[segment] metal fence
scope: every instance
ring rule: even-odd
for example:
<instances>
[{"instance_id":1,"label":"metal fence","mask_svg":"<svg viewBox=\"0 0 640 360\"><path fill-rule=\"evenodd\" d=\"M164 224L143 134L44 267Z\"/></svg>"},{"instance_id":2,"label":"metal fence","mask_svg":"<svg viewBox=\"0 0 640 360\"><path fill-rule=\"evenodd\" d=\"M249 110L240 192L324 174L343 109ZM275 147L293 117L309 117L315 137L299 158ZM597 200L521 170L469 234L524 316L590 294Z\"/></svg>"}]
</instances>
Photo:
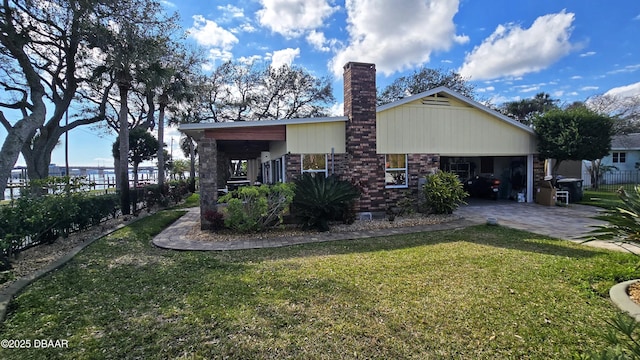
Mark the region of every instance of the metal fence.
<instances>
[{"instance_id":1,"label":"metal fence","mask_svg":"<svg viewBox=\"0 0 640 360\"><path fill-rule=\"evenodd\" d=\"M626 190L631 190L635 186L640 183L640 171L636 170L632 170L630 171L615 171L606 173L602 175L596 189L600 191L609 191L616 192L621 186ZM597 186L593 186L590 175L587 171L583 174L584 184L585 188L595 189Z\"/></svg>"}]
</instances>

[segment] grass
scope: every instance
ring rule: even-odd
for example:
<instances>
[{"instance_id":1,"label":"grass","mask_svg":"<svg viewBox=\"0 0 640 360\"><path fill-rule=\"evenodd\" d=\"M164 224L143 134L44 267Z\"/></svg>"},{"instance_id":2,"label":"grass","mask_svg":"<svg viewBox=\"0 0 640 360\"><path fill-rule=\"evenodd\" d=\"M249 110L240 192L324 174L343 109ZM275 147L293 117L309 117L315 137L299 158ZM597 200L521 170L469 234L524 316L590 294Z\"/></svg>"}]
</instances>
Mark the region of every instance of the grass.
<instances>
[{"instance_id":1,"label":"grass","mask_svg":"<svg viewBox=\"0 0 640 360\"><path fill-rule=\"evenodd\" d=\"M606 295L611 284L640 276L636 256L591 248L502 227L478 226L456 231L439 232L236 252L181 252L158 249L150 244L152 236L180 216L181 211L165 211L141 220L92 244L63 268L33 283L12 302L6 322L1 325L2 339L68 339L67 349L0 349L0 359L43 358L83 359L106 358L272 359L447 358L492 359L500 358L563 359L605 346L600 329L617 311Z\"/></svg>"},{"instance_id":2,"label":"grass","mask_svg":"<svg viewBox=\"0 0 640 360\"><path fill-rule=\"evenodd\" d=\"M603 208L610 209L618 207L622 204L617 192L598 191L590 190L585 190L584 192L582 201L578 202L581 204L601 207Z\"/></svg>"}]
</instances>

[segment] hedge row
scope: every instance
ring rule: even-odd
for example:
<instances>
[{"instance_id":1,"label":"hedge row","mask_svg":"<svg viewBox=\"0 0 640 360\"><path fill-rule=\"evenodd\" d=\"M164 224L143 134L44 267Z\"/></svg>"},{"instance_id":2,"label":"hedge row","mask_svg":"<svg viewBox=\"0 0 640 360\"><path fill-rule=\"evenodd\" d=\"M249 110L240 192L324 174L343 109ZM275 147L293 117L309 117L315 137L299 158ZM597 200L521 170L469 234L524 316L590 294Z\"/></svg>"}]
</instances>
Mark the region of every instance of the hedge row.
<instances>
[{"instance_id":1,"label":"hedge row","mask_svg":"<svg viewBox=\"0 0 640 360\"><path fill-rule=\"evenodd\" d=\"M118 210L119 198L114 194L94 196L83 193L70 193L66 194L49 195L41 197L22 197L12 201L10 205L0 206L0 249L3 255L8 256L15 254L24 248L43 243L53 243L59 236L67 237L71 232L85 229L98 224L105 219L116 216Z\"/></svg>"}]
</instances>

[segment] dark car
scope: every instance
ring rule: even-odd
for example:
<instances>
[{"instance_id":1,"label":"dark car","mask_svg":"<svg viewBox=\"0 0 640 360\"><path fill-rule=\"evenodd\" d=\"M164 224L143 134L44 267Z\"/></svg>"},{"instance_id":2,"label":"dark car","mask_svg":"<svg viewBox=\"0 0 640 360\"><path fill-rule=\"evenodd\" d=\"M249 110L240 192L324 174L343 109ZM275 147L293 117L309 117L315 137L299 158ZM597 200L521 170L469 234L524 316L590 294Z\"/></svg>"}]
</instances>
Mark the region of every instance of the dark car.
<instances>
[{"instance_id":1,"label":"dark car","mask_svg":"<svg viewBox=\"0 0 640 360\"><path fill-rule=\"evenodd\" d=\"M492 174L480 174L468 179L464 184L464 187L471 197L489 198L497 201L499 189L500 184L500 180L496 179Z\"/></svg>"}]
</instances>

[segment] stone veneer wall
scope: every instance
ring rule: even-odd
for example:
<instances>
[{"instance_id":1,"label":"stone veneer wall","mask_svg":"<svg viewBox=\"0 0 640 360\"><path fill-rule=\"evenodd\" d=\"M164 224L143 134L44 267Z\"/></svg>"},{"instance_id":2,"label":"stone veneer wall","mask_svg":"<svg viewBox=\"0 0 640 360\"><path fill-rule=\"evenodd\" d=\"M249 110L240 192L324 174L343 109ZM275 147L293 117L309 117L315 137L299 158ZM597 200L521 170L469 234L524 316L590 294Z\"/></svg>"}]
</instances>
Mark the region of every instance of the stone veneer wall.
<instances>
[{"instance_id":1,"label":"stone veneer wall","mask_svg":"<svg viewBox=\"0 0 640 360\"><path fill-rule=\"evenodd\" d=\"M217 143L215 139L207 138L202 138L198 140L199 161L199 178L200 190L201 230L209 229L211 224L203 217L208 210L216 210L217 206L217 171L218 173L217 164L218 160L217 151Z\"/></svg>"},{"instance_id":2,"label":"stone veneer wall","mask_svg":"<svg viewBox=\"0 0 640 360\"><path fill-rule=\"evenodd\" d=\"M376 70L374 64L358 63L351 63L344 65L344 108L345 114L349 119L346 125L346 165L347 172L342 176L351 178L362 187L362 195L356 205L356 211L377 212L384 212L386 207L384 188L384 155L376 154Z\"/></svg>"}]
</instances>

